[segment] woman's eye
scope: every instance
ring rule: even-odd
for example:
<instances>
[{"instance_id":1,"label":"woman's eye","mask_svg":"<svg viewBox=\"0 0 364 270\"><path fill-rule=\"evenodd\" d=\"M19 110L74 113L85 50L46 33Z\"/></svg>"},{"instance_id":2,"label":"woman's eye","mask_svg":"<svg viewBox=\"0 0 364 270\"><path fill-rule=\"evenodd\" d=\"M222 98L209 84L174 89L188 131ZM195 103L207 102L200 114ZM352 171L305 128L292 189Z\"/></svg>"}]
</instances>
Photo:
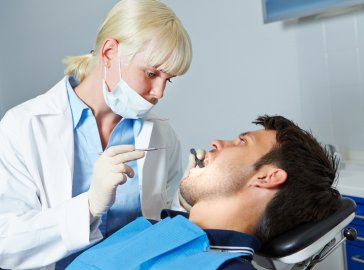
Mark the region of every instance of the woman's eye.
<instances>
[{"instance_id":1,"label":"woman's eye","mask_svg":"<svg viewBox=\"0 0 364 270\"><path fill-rule=\"evenodd\" d=\"M170 83L173 83L171 79L172 78L166 80Z\"/></svg>"},{"instance_id":2,"label":"woman's eye","mask_svg":"<svg viewBox=\"0 0 364 270\"><path fill-rule=\"evenodd\" d=\"M149 78L154 78L156 76L155 73L151 72L147 72L148 79Z\"/></svg>"}]
</instances>

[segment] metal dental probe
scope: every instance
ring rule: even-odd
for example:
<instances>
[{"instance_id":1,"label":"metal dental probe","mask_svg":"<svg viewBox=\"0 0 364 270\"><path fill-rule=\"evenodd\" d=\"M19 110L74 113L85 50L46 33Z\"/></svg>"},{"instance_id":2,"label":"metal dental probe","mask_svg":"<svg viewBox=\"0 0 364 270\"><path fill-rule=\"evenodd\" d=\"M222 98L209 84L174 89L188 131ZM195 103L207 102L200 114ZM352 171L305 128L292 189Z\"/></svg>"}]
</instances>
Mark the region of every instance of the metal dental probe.
<instances>
[{"instance_id":1,"label":"metal dental probe","mask_svg":"<svg viewBox=\"0 0 364 270\"><path fill-rule=\"evenodd\" d=\"M168 147L151 147L147 148L144 148L134 149L134 151L152 151L164 149L168 149ZM101 153L103 152L99 153L99 155L103 154Z\"/></svg>"},{"instance_id":2,"label":"metal dental probe","mask_svg":"<svg viewBox=\"0 0 364 270\"><path fill-rule=\"evenodd\" d=\"M145 148L135 149L135 151L153 151L163 149L167 149L167 147L152 147L148 148Z\"/></svg>"}]
</instances>

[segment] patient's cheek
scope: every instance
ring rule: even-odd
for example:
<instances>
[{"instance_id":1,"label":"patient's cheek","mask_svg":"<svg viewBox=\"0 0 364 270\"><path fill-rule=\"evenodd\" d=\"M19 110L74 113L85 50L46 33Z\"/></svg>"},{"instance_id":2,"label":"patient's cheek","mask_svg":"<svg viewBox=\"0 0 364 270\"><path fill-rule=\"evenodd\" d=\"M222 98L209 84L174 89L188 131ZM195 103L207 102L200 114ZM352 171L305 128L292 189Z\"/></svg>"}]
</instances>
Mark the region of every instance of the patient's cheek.
<instances>
[{"instance_id":1,"label":"patient's cheek","mask_svg":"<svg viewBox=\"0 0 364 270\"><path fill-rule=\"evenodd\" d=\"M204 169L205 168L201 168L195 167L197 168L192 168L189 173L188 177L197 177L201 175L203 173Z\"/></svg>"}]
</instances>

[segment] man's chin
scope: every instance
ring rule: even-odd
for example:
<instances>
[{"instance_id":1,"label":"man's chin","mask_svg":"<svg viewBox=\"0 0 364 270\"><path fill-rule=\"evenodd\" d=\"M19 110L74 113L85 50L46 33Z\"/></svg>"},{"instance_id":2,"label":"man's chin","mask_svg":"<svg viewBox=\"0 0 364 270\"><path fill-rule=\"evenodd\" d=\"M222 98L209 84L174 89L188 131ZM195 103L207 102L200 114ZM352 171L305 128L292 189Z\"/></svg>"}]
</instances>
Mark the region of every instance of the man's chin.
<instances>
[{"instance_id":1,"label":"man's chin","mask_svg":"<svg viewBox=\"0 0 364 270\"><path fill-rule=\"evenodd\" d=\"M188 212L190 212L190 211L192 207L186 200L179 191L179 201L181 206Z\"/></svg>"},{"instance_id":2,"label":"man's chin","mask_svg":"<svg viewBox=\"0 0 364 270\"><path fill-rule=\"evenodd\" d=\"M190 184L196 179L191 178L188 176L181 181L179 191L179 200L182 207L188 212L189 212L193 205L194 204L192 199L190 198L191 196L191 192L194 191L190 189L194 186Z\"/></svg>"}]
</instances>

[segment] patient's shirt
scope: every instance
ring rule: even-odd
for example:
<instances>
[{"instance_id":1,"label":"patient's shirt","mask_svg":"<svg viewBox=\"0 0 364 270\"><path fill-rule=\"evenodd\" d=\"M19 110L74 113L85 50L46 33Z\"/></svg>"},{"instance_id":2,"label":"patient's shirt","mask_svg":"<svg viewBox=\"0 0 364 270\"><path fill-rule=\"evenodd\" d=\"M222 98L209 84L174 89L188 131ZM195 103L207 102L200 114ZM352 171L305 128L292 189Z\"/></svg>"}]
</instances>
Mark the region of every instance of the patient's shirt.
<instances>
[{"instance_id":1,"label":"patient's shirt","mask_svg":"<svg viewBox=\"0 0 364 270\"><path fill-rule=\"evenodd\" d=\"M116 269L156 269L161 270L166 269L170 270L187 269L254 269L250 262L255 249L259 247L259 242L254 236L233 231L215 230L203 230L182 216L179 215L172 218L168 217L153 225L147 220L143 218L139 218L118 231L102 242L86 251L82 254L67 268L68 270L79 269L107 269L111 270ZM233 244L230 246L223 243L219 243L219 238L231 243L238 241L240 245Z\"/></svg>"}]
</instances>

